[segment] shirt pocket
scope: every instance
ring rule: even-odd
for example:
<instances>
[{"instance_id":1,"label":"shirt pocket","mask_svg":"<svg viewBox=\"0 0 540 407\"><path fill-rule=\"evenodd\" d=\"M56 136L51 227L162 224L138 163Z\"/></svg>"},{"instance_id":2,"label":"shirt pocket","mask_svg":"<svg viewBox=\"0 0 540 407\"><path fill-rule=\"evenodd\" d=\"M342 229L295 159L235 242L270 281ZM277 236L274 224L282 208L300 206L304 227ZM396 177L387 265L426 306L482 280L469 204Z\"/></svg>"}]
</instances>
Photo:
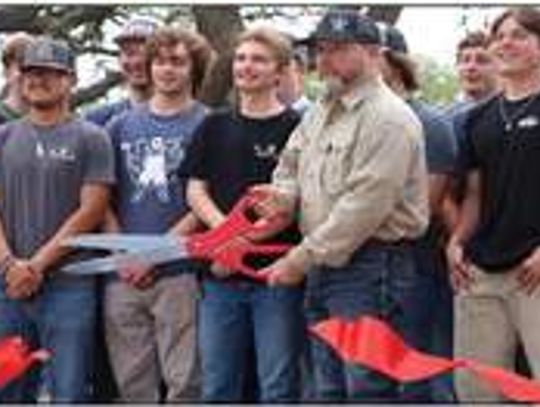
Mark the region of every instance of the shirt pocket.
<instances>
[{"instance_id":1,"label":"shirt pocket","mask_svg":"<svg viewBox=\"0 0 540 407\"><path fill-rule=\"evenodd\" d=\"M330 194L341 194L347 187L346 182L350 172L355 141L354 133L350 132L340 134L335 132L332 138L327 139L321 146L323 150L323 163L321 173L321 182L323 190Z\"/></svg>"}]
</instances>

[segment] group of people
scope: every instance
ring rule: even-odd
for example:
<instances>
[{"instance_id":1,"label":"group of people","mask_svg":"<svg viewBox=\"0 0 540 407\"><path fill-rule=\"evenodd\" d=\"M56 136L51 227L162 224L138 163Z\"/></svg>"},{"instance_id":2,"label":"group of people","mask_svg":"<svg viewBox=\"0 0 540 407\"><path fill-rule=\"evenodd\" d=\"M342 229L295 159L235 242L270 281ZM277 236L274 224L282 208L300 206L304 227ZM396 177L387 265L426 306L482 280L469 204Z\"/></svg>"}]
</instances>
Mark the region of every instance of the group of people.
<instances>
[{"instance_id":1,"label":"group of people","mask_svg":"<svg viewBox=\"0 0 540 407\"><path fill-rule=\"evenodd\" d=\"M406 386L365 367L344 362L326 343L308 333L307 326L334 316L352 320L368 314L382 319L398 331L410 345L428 353L469 358L513 370L520 344L533 376L540 377L540 331L536 328L540 278L540 194L535 186L540 143L540 12L532 6L505 10L486 33L470 33L458 45L456 62L462 90L461 99L443 111L417 99L418 76L403 33L357 12L341 8L329 9L303 45L315 49L317 71L326 86L320 100L310 101L302 95L302 73L306 61L285 35L267 26L252 27L237 38L231 67L235 97L230 106L212 109L199 100L200 91L216 57L208 41L198 33L140 18L130 21L116 38L128 97L78 114L72 111L70 96L76 82L75 55L65 43L49 38L15 34L4 43L3 56L6 88L0 107L0 282L0 336L21 335L32 346L51 350L51 360L0 390L2 402L32 402L45 393L54 402L124 401L129 402L292 402L305 401L407 402L498 401L502 396L463 371ZM272 233L237 237L293 245L292 249L271 264L255 259L266 282L256 281L220 265L183 261L154 267L134 263L101 277L62 273L62 267L89 255L63 246L63 240L84 232L143 233L185 236L220 226L236 202L249 190L265 192L255 211L275 227Z\"/></svg>"}]
</instances>

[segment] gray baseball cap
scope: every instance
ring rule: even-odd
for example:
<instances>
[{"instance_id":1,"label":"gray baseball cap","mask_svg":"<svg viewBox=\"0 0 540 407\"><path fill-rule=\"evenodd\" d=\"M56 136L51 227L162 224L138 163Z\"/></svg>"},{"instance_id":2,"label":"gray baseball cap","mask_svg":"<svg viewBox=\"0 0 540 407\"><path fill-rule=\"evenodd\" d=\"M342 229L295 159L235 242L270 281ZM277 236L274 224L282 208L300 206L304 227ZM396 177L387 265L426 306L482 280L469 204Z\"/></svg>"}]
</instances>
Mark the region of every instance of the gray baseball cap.
<instances>
[{"instance_id":1,"label":"gray baseball cap","mask_svg":"<svg viewBox=\"0 0 540 407\"><path fill-rule=\"evenodd\" d=\"M154 33L158 26L157 22L148 18L138 17L131 20L123 27L121 31L113 40L118 44L129 39L146 39Z\"/></svg>"},{"instance_id":2,"label":"gray baseball cap","mask_svg":"<svg viewBox=\"0 0 540 407\"><path fill-rule=\"evenodd\" d=\"M37 40L28 45L25 49L21 67L22 71L32 68L46 68L64 71L68 73L75 73L75 55L66 43L62 41L56 40L46 37L36 39Z\"/></svg>"}]
</instances>

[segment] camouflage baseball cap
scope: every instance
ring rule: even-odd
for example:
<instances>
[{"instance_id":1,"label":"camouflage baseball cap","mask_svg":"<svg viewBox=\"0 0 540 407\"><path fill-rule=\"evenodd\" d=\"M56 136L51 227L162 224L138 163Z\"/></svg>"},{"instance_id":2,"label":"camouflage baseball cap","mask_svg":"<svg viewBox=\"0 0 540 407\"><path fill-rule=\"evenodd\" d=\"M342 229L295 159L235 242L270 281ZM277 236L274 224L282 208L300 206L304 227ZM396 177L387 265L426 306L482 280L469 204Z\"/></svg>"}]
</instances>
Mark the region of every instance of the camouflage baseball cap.
<instances>
[{"instance_id":1,"label":"camouflage baseball cap","mask_svg":"<svg viewBox=\"0 0 540 407\"><path fill-rule=\"evenodd\" d=\"M39 38L34 42L26 47L21 67L22 71L32 68L47 68L73 73L75 72L75 56L69 47L65 42L51 39L52 38Z\"/></svg>"}]
</instances>

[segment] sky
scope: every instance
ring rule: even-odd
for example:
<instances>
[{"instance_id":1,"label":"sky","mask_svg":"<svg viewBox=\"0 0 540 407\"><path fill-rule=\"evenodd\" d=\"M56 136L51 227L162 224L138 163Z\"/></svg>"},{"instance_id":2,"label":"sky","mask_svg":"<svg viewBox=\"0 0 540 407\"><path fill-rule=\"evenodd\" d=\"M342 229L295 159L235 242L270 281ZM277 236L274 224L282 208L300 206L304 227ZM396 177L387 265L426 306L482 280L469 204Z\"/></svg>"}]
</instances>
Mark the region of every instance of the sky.
<instances>
[{"instance_id":1,"label":"sky","mask_svg":"<svg viewBox=\"0 0 540 407\"><path fill-rule=\"evenodd\" d=\"M428 56L443 64L452 64L454 60L454 51L457 44L467 31L483 28L503 9L499 6L486 6L432 5L428 6L422 5L405 5L396 25L405 35L412 53ZM303 16L301 20L294 21L276 18L277 27L289 33L298 38L306 37L316 24L319 17Z\"/></svg>"},{"instance_id":2,"label":"sky","mask_svg":"<svg viewBox=\"0 0 540 407\"><path fill-rule=\"evenodd\" d=\"M484 28L486 23L491 22L495 16L499 14L503 8L496 6L489 7L485 6L466 7L458 6L405 6L396 25L404 34L407 39L410 50L415 54L421 54L430 57L443 64L450 64L454 63L455 47L467 31Z\"/></svg>"}]
</instances>

